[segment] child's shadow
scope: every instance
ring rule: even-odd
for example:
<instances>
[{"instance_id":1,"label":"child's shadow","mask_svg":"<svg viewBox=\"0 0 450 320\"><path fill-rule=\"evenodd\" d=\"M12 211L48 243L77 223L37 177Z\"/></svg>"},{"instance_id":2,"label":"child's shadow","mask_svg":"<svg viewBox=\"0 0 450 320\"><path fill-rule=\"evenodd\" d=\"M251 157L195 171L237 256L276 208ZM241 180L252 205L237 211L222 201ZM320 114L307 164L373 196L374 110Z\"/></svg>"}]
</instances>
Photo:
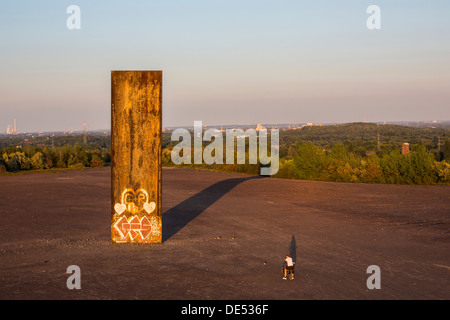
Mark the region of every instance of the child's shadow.
<instances>
[{"instance_id":1,"label":"child's shadow","mask_svg":"<svg viewBox=\"0 0 450 320\"><path fill-rule=\"evenodd\" d=\"M292 235L291 242L289 248L289 252L290 256L292 259L295 264L297 259L296 253L297 247L295 237L296 236Z\"/></svg>"}]
</instances>

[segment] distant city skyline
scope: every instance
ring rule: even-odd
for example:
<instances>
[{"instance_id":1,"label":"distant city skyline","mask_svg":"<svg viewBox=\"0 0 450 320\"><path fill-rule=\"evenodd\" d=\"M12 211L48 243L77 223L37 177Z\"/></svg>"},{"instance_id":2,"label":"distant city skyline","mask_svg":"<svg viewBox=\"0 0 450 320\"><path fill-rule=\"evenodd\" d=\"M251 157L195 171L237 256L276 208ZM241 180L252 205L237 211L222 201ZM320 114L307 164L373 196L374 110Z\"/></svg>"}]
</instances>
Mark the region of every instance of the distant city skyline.
<instances>
[{"instance_id":1,"label":"distant city skyline","mask_svg":"<svg viewBox=\"0 0 450 320\"><path fill-rule=\"evenodd\" d=\"M335 125L360 122L363 123L392 124L398 124L411 126L424 125L422 126L442 124L450 124L450 120L424 120L412 121L405 120L401 121L390 121L372 122L366 121L344 122L297 122L269 123L254 123L232 124L222 124L214 123L202 125L206 128L216 128L222 130L230 128L254 128L267 129L263 126L268 126L268 129L280 126L280 128L297 129L303 127L312 126ZM110 128L89 128L86 122L79 127L70 127L64 130L37 130L21 131L16 128L16 121L14 121L14 125L8 125L5 131L0 130L0 135L14 135L34 133L48 133L52 132L57 133L66 133L70 134L74 133L93 132L101 132L110 131ZM189 125L163 126L162 131L169 130L176 128L193 128L193 124Z\"/></svg>"},{"instance_id":2,"label":"distant city skyline","mask_svg":"<svg viewBox=\"0 0 450 320\"><path fill-rule=\"evenodd\" d=\"M209 127L232 126L257 126L258 124L271 125L296 125L312 123L313 124L338 124L358 122L377 123L399 123L410 124L443 123L450 122L450 120L446 119L438 120L434 119L416 120L404 120L406 119L396 120L368 121L364 117L364 119L353 121L332 121L324 122L320 121L316 122L304 121L300 121L268 122L254 122L256 121L245 123L223 123L215 122L208 123L204 122L204 125ZM106 127L93 127L89 125L89 123L83 121L81 124L76 125L65 128L52 129L39 127L39 124L36 124L35 129L29 130L17 126L17 118L14 118L13 121L4 128L0 128L0 134L7 134L37 132L80 132L85 129L88 131L98 131L111 130L110 126ZM163 125L163 128L192 127L194 124L188 124L167 126Z\"/></svg>"},{"instance_id":3,"label":"distant city skyline","mask_svg":"<svg viewBox=\"0 0 450 320\"><path fill-rule=\"evenodd\" d=\"M267 125L297 125L310 123L313 124L338 124L358 122L377 123L393 123L416 124L420 123L424 124L437 123L443 123L450 122L450 120L409 120L387 121L367 121L365 119L358 121L344 121L340 122L336 121L324 122L310 122L306 121L282 122L263 122L241 123L218 123L204 124L208 127L233 126L257 126L258 124ZM0 128L0 134L15 134L37 132L82 132L84 129L83 123L77 126L73 126L61 129L53 129L43 128L31 130L18 129L17 125L9 124L4 128ZM99 131L110 130L110 127L90 127L86 123L86 131ZM192 127L193 127L193 124L187 124L185 125L181 125L163 126L163 128Z\"/></svg>"},{"instance_id":4,"label":"distant city skyline","mask_svg":"<svg viewBox=\"0 0 450 320\"><path fill-rule=\"evenodd\" d=\"M0 15L1 52L0 69L0 132L4 133L16 117L18 132L82 130L85 120L89 130L102 130L110 128L110 70L163 70L163 127L190 126L196 119L212 125L274 123L312 123L377 122L450 120L450 42L448 38L450 31L450 3L444 0L428 1L347 0L297 1L231 1L224 2L196 1L82 1L72 3L61 1L25 1L3 3ZM381 7L381 30L369 30L365 24L369 14L365 11L372 3ZM79 5L81 12L81 30L68 30L66 8L72 4Z\"/></svg>"}]
</instances>

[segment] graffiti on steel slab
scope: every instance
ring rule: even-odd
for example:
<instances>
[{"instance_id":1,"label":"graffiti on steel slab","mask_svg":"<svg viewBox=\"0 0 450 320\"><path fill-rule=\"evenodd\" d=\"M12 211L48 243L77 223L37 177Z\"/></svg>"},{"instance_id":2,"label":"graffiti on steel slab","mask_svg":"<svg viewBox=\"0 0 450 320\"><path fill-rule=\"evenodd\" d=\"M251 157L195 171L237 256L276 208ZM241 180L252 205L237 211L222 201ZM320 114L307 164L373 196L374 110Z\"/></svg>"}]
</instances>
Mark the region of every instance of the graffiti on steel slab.
<instances>
[{"instance_id":1,"label":"graffiti on steel slab","mask_svg":"<svg viewBox=\"0 0 450 320\"><path fill-rule=\"evenodd\" d=\"M114 207L115 213L115 222L113 225L114 230L116 233L118 242L127 242L128 240L142 242L154 242L161 238L161 219L157 216L149 216L156 208L156 203L150 200L148 192L145 189L141 188L136 191L130 188L126 188L122 193L120 203L116 203Z\"/></svg>"}]
</instances>

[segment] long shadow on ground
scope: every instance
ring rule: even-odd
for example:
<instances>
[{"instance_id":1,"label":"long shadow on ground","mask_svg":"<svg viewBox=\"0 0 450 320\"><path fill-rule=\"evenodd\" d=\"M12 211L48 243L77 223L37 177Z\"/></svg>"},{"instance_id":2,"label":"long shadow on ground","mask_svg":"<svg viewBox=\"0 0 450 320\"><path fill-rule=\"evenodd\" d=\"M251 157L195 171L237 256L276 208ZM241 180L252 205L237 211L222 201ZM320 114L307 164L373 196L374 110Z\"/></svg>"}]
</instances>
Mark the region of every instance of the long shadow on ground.
<instances>
[{"instance_id":1,"label":"long shadow on ground","mask_svg":"<svg viewBox=\"0 0 450 320\"><path fill-rule=\"evenodd\" d=\"M198 193L175 206L163 213L162 220L162 228L163 242L167 240L174 235L180 230L228 192L241 183L253 179L263 178L258 176L248 176L250 177L238 178L232 178L220 181L206 188Z\"/></svg>"},{"instance_id":2,"label":"long shadow on ground","mask_svg":"<svg viewBox=\"0 0 450 320\"><path fill-rule=\"evenodd\" d=\"M292 235L291 241L289 249L289 253L291 258L292 258L294 263L296 262L297 258L297 252L296 254L297 247L295 237L296 236Z\"/></svg>"}]
</instances>

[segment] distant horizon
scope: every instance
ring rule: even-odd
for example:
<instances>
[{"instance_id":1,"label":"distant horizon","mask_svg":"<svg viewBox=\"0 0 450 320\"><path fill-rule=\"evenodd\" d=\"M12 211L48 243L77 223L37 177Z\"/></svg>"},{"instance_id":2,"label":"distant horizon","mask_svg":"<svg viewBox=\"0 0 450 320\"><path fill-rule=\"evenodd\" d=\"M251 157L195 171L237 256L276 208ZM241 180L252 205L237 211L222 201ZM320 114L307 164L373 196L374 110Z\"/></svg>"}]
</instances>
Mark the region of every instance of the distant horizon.
<instances>
[{"instance_id":1,"label":"distant horizon","mask_svg":"<svg viewBox=\"0 0 450 320\"><path fill-rule=\"evenodd\" d=\"M293 122L271 123L266 123L226 124L216 124L210 125L203 123L204 127L221 129L220 127L228 128L233 127L237 128L242 127L246 128L255 127L259 124L265 126L273 127L274 126L305 125L309 123L316 125L320 125L324 126L331 125L338 125L356 123L386 124L387 125L392 124L409 126L410 125L416 125L421 123L426 124L443 124L450 123L450 120L402 120L398 121L367 121L321 122ZM51 130L21 131L19 129L17 134L5 134L6 130L1 130L0 135L6 135L10 136L23 134L38 133L63 133L61 132L83 133L83 128L68 130ZM86 128L86 132L100 132L111 131L111 128L96 128L92 129ZM163 126L164 129L179 128L193 128L194 124L190 125ZM291 127L291 129L295 129L295 127Z\"/></svg>"}]
</instances>

